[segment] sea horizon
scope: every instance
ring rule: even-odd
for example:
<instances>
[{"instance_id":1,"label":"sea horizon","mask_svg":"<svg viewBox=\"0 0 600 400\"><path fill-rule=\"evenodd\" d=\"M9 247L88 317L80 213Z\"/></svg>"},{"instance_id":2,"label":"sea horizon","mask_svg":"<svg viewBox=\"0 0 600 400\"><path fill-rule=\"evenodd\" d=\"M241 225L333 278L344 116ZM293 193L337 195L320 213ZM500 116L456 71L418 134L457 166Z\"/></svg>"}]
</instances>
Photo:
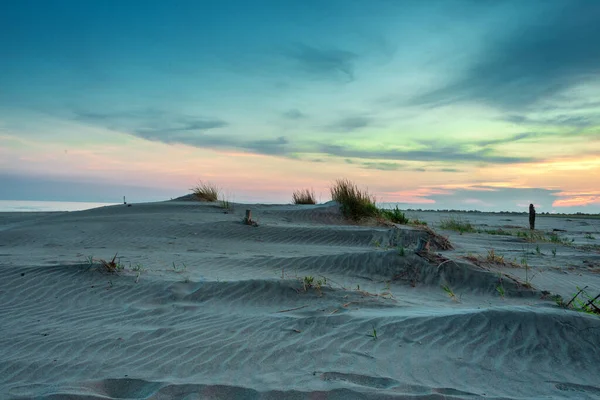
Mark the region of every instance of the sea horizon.
<instances>
[{"instance_id":1,"label":"sea horizon","mask_svg":"<svg viewBox=\"0 0 600 400\"><path fill-rule=\"evenodd\" d=\"M44 201L22 200L0 200L0 212L58 212L81 211L106 206L116 205L120 203L91 202L67 201Z\"/></svg>"}]
</instances>

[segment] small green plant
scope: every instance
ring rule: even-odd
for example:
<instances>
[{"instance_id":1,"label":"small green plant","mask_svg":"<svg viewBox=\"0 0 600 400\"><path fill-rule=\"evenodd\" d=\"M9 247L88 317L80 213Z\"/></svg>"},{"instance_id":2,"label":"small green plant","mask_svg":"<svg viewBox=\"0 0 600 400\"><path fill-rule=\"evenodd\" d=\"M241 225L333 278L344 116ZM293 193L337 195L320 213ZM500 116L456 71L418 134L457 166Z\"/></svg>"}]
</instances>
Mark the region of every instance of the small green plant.
<instances>
[{"instance_id":1,"label":"small green plant","mask_svg":"<svg viewBox=\"0 0 600 400\"><path fill-rule=\"evenodd\" d=\"M446 284L445 284L441 286L442 288L448 295L452 300L457 301L457 298L455 294L451 288Z\"/></svg>"},{"instance_id":2,"label":"small green plant","mask_svg":"<svg viewBox=\"0 0 600 400\"><path fill-rule=\"evenodd\" d=\"M314 279L314 277L312 276L305 276L303 279L303 287L305 292L309 290L309 289L313 287Z\"/></svg>"},{"instance_id":3,"label":"small green plant","mask_svg":"<svg viewBox=\"0 0 600 400\"><path fill-rule=\"evenodd\" d=\"M379 213L381 217L394 223L401 224L406 224L410 221L400 209L397 206L393 209L379 209Z\"/></svg>"},{"instance_id":4,"label":"small green plant","mask_svg":"<svg viewBox=\"0 0 600 400\"><path fill-rule=\"evenodd\" d=\"M379 212L376 206L376 202L375 197L369 194L367 190L360 190L357 185L347 179L338 179L330 189L332 199L340 204L342 214L347 218L357 221L365 218L378 216Z\"/></svg>"},{"instance_id":5,"label":"small green plant","mask_svg":"<svg viewBox=\"0 0 600 400\"><path fill-rule=\"evenodd\" d=\"M557 250L558 249L554 248L551 250L553 257L556 257Z\"/></svg>"},{"instance_id":6,"label":"small green plant","mask_svg":"<svg viewBox=\"0 0 600 400\"><path fill-rule=\"evenodd\" d=\"M231 211L233 211L233 207L231 203L227 198L223 197L222 197L220 201L220 204L221 208L222 208L228 212Z\"/></svg>"},{"instance_id":7,"label":"small green plant","mask_svg":"<svg viewBox=\"0 0 600 400\"><path fill-rule=\"evenodd\" d=\"M475 232L476 231L472 224L468 221L453 217L448 217L440 220L440 228L446 230L451 230L459 232L460 234L467 233Z\"/></svg>"},{"instance_id":8,"label":"small green plant","mask_svg":"<svg viewBox=\"0 0 600 400\"><path fill-rule=\"evenodd\" d=\"M139 263L136 263L137 264L130 269L135 272L140 272L144 271L143 265Z\"/></svg>"},{"instance_id":9,"label":"small green plant","mask_svg":"<svg viewBox=\"0 0 600 400\"><path fill-rule=\"evenodd\" d=\"M501 284L496 287L496 291L499 293L500 297L504 299L505 297L505 290L502 284Z\"/></svg>"},{"instance_id":10,"label":"small green plant","mask_svg":"<svg viewBox=\"0 0 600 400\"><path fill-rule=\"evenodd\" d=\"M219 195L219 190L217 186L212 183L208 182L202 182L202 181L194 187L190 189L199 201L212 202L217 202Z\"/></svg>"},{"instance_id":11,"label":"small green plant","mask_svg":"<svg viewBox=\"0 0 600 400\"><path fill-rule=\"evenodd\" d=\"M425 221L420 220L417 218L416 218L409 222L411 225L422 226L427 226L427 222Z\"/></svg>"},{"instance_id":12,"label":"small green plant","mask_svg":"<svg viewBox=\"0 0 600 400\"><path fill-rule=\"evenodd\" d=\"M542 254L540 249L539 245L540 244L536 245L536 253L537 255L541 255Z\"/></svg>"},{"instance_id":13,"label":"small green plant","mask_svg":"<svg viewBox=\"0 0 600 400\"><path fill-rule=\"evenodd\" d=\"M532 288L531 281L535 275L530 273L530 266L529 266L527 257L526 252L525 254L521 259L521 265L525 270L525 282L523 285L528 288Z\"/></svg>"},{"instance_id":14,"label":"small green plant","mask_svg":"<svg viewBox=\"0 0 600 400\"><path fill-rule=\"evenodd\" d=\"M404 247L400 247L398 252L399 256L404 257L405 255L405 251Z\"/></svg>"},{"instance_id":15,"label":"small green plant","mask_svg":"<svg viewBox=\"0 0 600 400\"><path fill-rule=\"evenodd\" d=\"M93 266L94 262L94 259L92 255L90 255L86 257L86 260L88 264L90 267Z\"/></svg>"},{"instance_id":16,"label":"small green plant","mask_svg":"<svg viewBox=\"0 0 600 400\"><path fill-rule=\"evenodd\" d=\"M585 237L585 239L591 240L595 240L595 237L590 233L586 233L584 237Z\"/></svg>"},{"instance_id":17,"label":"small green plant","mask_svg":"<svg viewBox=\"0 0 600 400\"><path fill-rule=\"evenodd\" d=\"M292 198L293 204L316 204L315 195L314 190L310 189L300 189L302 190L297 190L293 192L293 194Z\"/></svg>"},{"instance_id":18,"label":"small green plant","mask_svg":"<svg viewBox=\"0 0 600 400\"><path fill-rule=\"evenodd\" d=\"M376 341L377 337L377 332L375 327L374 326L373 324L372 329L372 334L369 336L372 336Z\"/></svg>"},{"instance_id":19,"label":"small green plant","mask_svg":"<svg viewBox=\"0 0 600 400\"><path fill-rule=\"evenodd\" d=\"M376 239L376 240L373 241L373 245L378 248L381 247L381 243L380 241Z\"/></svg>"}]
</instances>

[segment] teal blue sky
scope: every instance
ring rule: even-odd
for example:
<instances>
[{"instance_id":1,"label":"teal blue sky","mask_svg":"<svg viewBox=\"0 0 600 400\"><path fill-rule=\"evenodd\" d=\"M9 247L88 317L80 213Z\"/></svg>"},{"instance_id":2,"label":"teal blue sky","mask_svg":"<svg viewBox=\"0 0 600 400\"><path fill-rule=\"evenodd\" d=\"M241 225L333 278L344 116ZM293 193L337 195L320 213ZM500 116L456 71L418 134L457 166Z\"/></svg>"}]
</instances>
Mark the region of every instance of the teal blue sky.
<instances>
[{"instance_id":1,"label":"teal blue sky","mask_svg":"<svg viewBox=\"0 0 600 400\"><path fill-rule=\"evenodd\" d=\"M325 193L328 181L344 176L368 187L384 201L396 201L424 208L522 209L532 202L547 210L600 212L600 45L600 2L589 0L503 1L354 1L104 1L6 0L0 7L0 199L110 201L126 192L143 201L182 195L197 179L214 180L236 192L239 200L285 201L295 187L312 186ZM245 184L250 168L260 185ZM43 196L31 188L44 183L49 189Z\"/></svg>"}]
</instances>

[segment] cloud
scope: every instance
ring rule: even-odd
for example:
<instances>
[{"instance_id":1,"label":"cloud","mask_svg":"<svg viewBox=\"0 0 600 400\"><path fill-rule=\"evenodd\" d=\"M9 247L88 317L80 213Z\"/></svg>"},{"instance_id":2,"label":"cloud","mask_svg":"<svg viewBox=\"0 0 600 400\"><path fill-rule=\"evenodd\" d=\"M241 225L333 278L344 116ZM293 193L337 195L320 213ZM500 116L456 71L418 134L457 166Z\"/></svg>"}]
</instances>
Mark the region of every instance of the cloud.
<instances>
[{"instance_id":1,"label":"cloud","mask_svg":"<svg viewBox=\"0 0 600 400\"><path fill-rule=\"evenodd\" d=\"M406 167L404 165L395 163L387 162L364 162L366 163L361 163L362 166L367 169L372 169L386 171L393 171L403 169Z\"/></svg>"},{"instance_id":2,"label":"cloud","mask_svg":"<svg viewBox=\"0 0 600 400\"><path fill-rule=\"evenodd\" d=\"M307 117L305 114L300 111L296 109L291 109L287 111L283 113L282 112L283 117L290 119L296 120L298 119L302 119Z\"/></svg>"},{"instance_id":3,"label":"cloud","mask_svg":"<svg viewBox=\"0 0 600 400\"><path fill-rule=\"evenodd\" d=\"M358 149L338 145L320 144L318 150L319 152L339 157L349 158L389 160L416 161L447 161L464 163L465 162L478 162L504 164L533 162L535 159L531 157L513 157L493 154L492 150L486 149L475 151L469 151L463 150L462 146L447 146L440 148L433 147L426 150L409 150L387 149L380 150Z\"/></svg>"},{"instance_id":4,"label":"cloud","mask_svg":"<svg viewBox=\"0 0 600 400\"><path fill-rule=\"evenodd\" d=\"M486 49L460 77L446 86L418 96L412 99L413 104L436 106L458 102L483 102L498 109L514 111L533 106L542 99L550 97L576 85L600 78L600 48L597 44L600 40L600 1L575 1L553 2L550 7L544 2L544 8L540 8L543 18L537 13L532 16L503 40L490 43Z\"/></svg>"},{"instance_id":5,"label":"cloud","mask_svg":"<svg viewBox=\"0 0 600 400\"><path fill-rule=\"evenodd\" d=\"M518 125L533 126L583 128L600 125L600 119L597 113L595 113L588 115L562 115L547 117L531 118L522 114L510 114L500 119Z\"/></svg>"},{"instance_id":6,"label":"cloud","mask_svg":"<svg viewBox=\"0 0 600 400\"><path fill-rule=\"evenodd\" d=\"M327 126L326 129L337 131L348 132L364 128L372 124L373 120L367 117L347 117L337 121L334 123Z\"/></svg>"},{"instance_id":7,"label":"cloud","mask_svg":"<svg viewBox=\"0 0 600 400\"><path fill-rule=\"evenodd\" d=\"M333 48L319 48L303 44L299 44L284 53L286 57L293 61L300 70L316 78L337 79L342 79L345 81L354 81L354 64L359 55L352 52Z\"/></svg>"}]
</instances>

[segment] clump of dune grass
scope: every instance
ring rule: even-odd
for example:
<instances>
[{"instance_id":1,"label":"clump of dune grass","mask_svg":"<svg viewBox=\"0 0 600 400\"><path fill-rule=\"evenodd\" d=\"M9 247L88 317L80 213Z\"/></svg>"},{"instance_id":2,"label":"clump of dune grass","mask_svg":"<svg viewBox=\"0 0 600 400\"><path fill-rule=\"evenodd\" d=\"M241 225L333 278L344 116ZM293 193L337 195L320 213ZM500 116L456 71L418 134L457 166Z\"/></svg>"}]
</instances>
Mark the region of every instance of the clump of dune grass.
<instances>
[{"instance_id":1,"label":"clump of dune grass","mask_svg":"<svg viewBox=\"0 0 600 400\"><path fill-rule=\"evenodd\" d=\"M190 189L199 201L212 202L217 202L219 195L219 188L215 184L208 182L201 182L200 183L191 189Z\"/></svg>"},{"instance_id":2,"label":"clump of dune grass","mask_svg":"<svg viewBox=\"0 0 600 400\"><path fill-rule=\"evenodd\" d=\"M440 220L440 228L446 230L451 230L456 231L460 233L468 233L476 231L472 224L468 221L459 218L453 217L448 217Z\"/></svg>"},{"instance_id":3,"label":"clump of dune grass","mask_svg":"<svg viewBox=\"0 0 600 400\"><path fill-rule=\"evenodd\" d=\"M401 224L406 224L410 221L403 212L396 207L393 209L379 209L380 215L381 217L394 223Z\"/></svg>"},{"instance_id":4,"label":"clump of dune grass","mask_svg":"<svg viewBox=\"0 0 600 400\"><path fill-rule=\"evenodd\" d=\"M316 204L314 190L310 189L302 189L294 191L293 196L293 204Z\"/></svg>"},{"instance_id":5,"label":"clump of dune grass","mask_svg":"<svg viewBox=\"0 0 600 400\"><path fill-rule=\"evenodd\" d=\"M332 199L340 204L342 213L345 217L357 221L369 217L374 217L379 215L379 211L376 205L375 197L369 194L367 190L362 190L358 188L358 186L348 179L337 179L330 189Z\"/></svg>"}]
</instances>

